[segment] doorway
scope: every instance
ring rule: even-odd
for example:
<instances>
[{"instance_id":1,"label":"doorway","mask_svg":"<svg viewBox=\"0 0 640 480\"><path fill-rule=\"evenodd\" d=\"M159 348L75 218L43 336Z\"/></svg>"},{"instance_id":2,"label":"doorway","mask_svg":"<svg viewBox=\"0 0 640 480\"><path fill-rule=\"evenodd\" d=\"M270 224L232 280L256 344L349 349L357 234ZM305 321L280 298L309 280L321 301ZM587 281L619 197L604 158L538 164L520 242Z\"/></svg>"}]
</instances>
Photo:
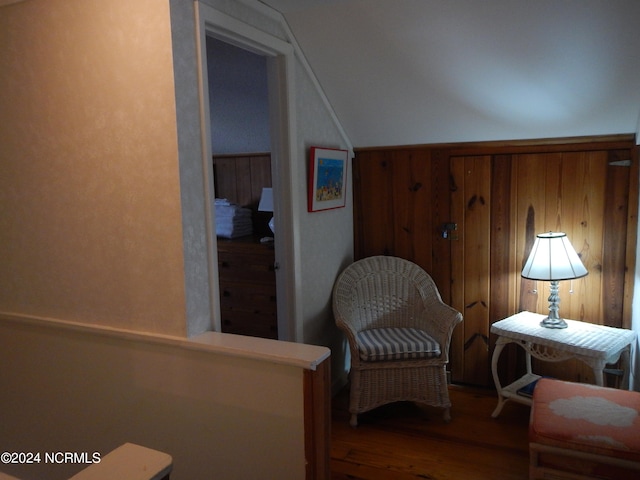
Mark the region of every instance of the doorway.
<instances>
[{"instance_id":1,"label":"doorway","mask_svg":"<svg viewBox=\"0 0 640 480\"><path fill-rule=\"evenodd\" d=\"M276 280L274 238L268 223L273 214L272 201L269 207L265 207L267 196L272 190L268 89L266 57L223 41L208 35L206 41L211 130L215 210L219 280L221 332L278 339Z\"/></svg>"},{"instance_id":2,"label":"doorway","mask_svg":"<svg viewBox=\"0 0 640 480\"><path fill-rule=\"evenodd\" d=\"M264 58L266 65L271 166L271 180L273 191L273 214L277 233L274 237L273 248L274 257L273 270L275 275L277 314L277 339L300 342L301 334L296 327L295 318L302 318L302 309L297 299L300 293L299 269L300 249L296 234L299 215L295 214L298 208L291 200L294 187L291 178L297 178L297 167L291 160L296 147L294 127L291 120L294 116L293 79L294 49L289 43L269 35L197 1L196 6L200 60L200 85L203 163L207 207L209 211L207 218L210 290L214 331L222 331L222 320L219 281L218 241L215 228L215 196L212 160L212 150L207 51L207 37L211 37Z\"/></svg>"}]
</instances>

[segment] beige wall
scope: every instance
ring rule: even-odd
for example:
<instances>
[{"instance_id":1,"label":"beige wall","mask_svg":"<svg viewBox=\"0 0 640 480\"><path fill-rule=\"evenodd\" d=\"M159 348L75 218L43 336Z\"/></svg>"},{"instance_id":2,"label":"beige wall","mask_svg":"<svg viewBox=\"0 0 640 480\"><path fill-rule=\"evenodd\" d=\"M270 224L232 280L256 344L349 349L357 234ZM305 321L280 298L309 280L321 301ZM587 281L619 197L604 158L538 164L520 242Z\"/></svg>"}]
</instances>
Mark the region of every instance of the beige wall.
<instances>
[{"instance_id":1,"label":"beige wall","mask_svg":"<svg viewBox=\"0 0 640 480\"><path fill-rule=\"evenodd\" d=\"M182 335L186 332L182 233L169 2L154 0L32 0L0 8L0 263L0 311Z\"/></svg>"},{"instance_id":2,"label":"beige wall","mask_svg":"<svg viewBox=\"0 0 640 480\"><path fill-rule=\"evenodd\" d=\"M190 0L30 0L0 7L0 266L0 312L191 337L210 329L217 285L210 273L207 234L198 86L198 54L195 42L194 1ZM294 91L295 107L292 130L297 146L291 164L297 247L303 254L294 284L296 313L293 317L297 340L343 351L343 338L334 325L330 306L331 288L338 273L353 257L351 185L346 208L311 214L306 212L308 147L314 145L346 148L350 147L301 56L296 54ZM284 24L256 0L201 0L252 27L293 43ZM332 356L337 377L344 377L344 355Z\"/></svg>"},{"instance_id":3,"label":"beige wall","mask_svg":"<svg viewBox=\"0 0 640 480\"><path fill-rule=\"evenodd\" d=\"M211 333L213 337L202 341L144 335L46 321L4 318L0 314L0 384L5 393L0 400L0 445L3 451L44 452L68 451L106 454L127 441L169 453L175 462L171 480L228 479L301 479L305 477L305 460L303 371L326 357L328 349L250 338L251 351L243 354L242 337ZM87 466L81 464L51 465L43 461L37 465L0 465L0 470L26 480L63 480Z\"/></svg>"}]
</instances>

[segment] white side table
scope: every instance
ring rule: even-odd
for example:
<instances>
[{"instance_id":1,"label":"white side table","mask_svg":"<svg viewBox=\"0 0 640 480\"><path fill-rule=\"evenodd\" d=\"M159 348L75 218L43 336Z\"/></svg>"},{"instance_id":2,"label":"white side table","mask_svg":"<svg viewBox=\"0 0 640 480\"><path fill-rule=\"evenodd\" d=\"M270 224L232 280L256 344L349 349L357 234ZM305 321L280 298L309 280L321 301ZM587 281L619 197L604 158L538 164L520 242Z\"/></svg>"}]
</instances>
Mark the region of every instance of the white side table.
<instances>
[{"instance_id":1,"label":"white side table","mask_svg":"<svg viewBox=\"0 0 640 480\"><path fill-rule=\"evenodd\" d=\"M551 329L540 326L540 321L546 316L524 311L495 323L491 327L491 332L498 336L492 358L492 374L498 395L498 404L491 416L497 418L508 399L527 405L531 405L531 399L518 394L517 390L541 377L532 372L531 361L532 356L544 361L559 361L575 358L581 360L593 369L596 384L603 386L603 371L606 365L617 362L621 358L624 372L622 386L628 389L630 348L636 337L636 333L630 330L610 327L572 320L565 320L569 326L565 329ZM519 379L507 386L501 386L497 371L498 358L507 343L516 343L526 351L526 363L527 373Z\"/></svg>"}]
</instances>

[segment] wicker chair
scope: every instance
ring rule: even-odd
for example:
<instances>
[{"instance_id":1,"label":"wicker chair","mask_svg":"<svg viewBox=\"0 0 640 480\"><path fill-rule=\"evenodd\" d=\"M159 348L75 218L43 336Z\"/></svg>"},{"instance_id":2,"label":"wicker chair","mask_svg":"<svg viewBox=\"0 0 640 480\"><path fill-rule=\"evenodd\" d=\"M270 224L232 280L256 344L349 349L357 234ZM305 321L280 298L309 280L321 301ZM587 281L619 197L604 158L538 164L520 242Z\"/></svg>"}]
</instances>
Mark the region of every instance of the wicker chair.
<instances>
[{"instance_id":1,"label":"wicker chair","mask_svg":"<svg viewBox=\"0 0 640 480\"><path fill-rule=\"evenodd\" d=\"M354 262L339 275L333 290L333 310L337 326L345 332L351 352L350 391L350 425L357 426L357 415L385 404L400 401L412 401L443 408L445 422L450 421L450 402L446 378L446 367L453 328L463 319L461 313L442 302L441 297L433 280L422 268L407 260L388 256L374 256Z\"/></svg>"}]
</instances>

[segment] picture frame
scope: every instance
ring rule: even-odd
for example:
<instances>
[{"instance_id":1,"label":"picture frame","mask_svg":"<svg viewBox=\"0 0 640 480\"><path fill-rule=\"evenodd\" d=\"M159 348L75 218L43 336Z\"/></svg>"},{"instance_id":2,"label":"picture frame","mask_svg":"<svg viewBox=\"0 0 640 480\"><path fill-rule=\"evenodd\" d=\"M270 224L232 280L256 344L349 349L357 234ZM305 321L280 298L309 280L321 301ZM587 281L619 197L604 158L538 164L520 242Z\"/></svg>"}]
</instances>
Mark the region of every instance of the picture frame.
<instances>
[{"instance_id":1,"label":"picture frame","mask_svg":"<svg viewBox=\"0 0 640 480\"><path fill-rule=\"evenodd\" d=\"M346 193L348 158L348 150L317 147L310 147L310 166L308 192L308 212L314 212L345 207L346 203Z\"/></svg>"}]
</instances>

